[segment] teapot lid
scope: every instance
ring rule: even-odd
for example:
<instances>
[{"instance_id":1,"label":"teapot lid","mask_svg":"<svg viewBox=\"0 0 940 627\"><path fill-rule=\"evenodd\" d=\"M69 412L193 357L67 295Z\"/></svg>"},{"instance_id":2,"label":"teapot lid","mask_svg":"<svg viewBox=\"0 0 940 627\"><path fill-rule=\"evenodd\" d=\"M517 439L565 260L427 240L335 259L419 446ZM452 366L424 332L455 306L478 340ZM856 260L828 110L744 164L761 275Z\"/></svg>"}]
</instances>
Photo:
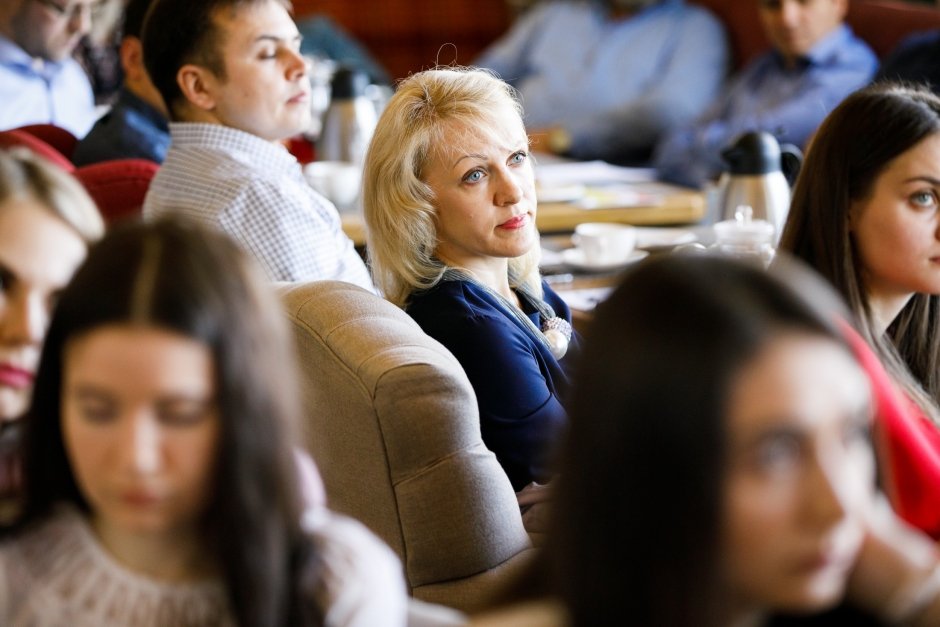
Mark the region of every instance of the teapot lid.
<instances>
[{"instance_id":1,"label":"teapot lid","mask_svg":"<svg viewBox=\"0 0 940 627\"><path fill-rule=\"evenodd\" d=\"M369 84L369 79L366 73L356 69L346 66L340 66L334 73L331 82L331 99L340 100L346 100L364 96L365 91Z\"/></svg>"},{"instance_id":2,"label":"teapot lid","mask_svg":"<svg viewBox=\"0 0 940 627\"><path fill-rule=\"evenodd\" d=\"M761 131L752 131L740 135L731 146L725 148L721 153L722 158L728 166L730 174L757 175L781 171L781 151L780 146L775 137L769 133Z\"/></svg>"}]
</instances>

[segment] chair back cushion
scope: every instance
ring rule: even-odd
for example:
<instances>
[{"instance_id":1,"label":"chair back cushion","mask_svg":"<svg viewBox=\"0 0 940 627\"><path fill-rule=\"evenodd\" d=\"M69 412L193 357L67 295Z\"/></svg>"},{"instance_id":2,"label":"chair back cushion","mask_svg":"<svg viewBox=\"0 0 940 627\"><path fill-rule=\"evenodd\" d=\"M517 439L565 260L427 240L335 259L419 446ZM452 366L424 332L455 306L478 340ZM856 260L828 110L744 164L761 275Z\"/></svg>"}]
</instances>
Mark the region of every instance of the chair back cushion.
<instances>
[{"instance_id":1,"label":"chair back cushion","mask_svg":"<svg viewBox=\"0 0 940 627\"><path fill-rule=\"evenodd\" d=\"M151 181L159 168L157 163L142 159L121 159L101 162L77 168L74 173L95 201L106 223L112 225L121 220L139 216Z\"/></svg>"},{"instance_id":2,"label":"chair back cushion","mask_svg":"<svg viewBox=\"0 0 940 627\"><path fill-rule=\"evenodd\" d=\"M68 130L53 124L33 124L19 127L19 130L30 134L42 140L53 147L60 153L68 159L71 160L78 142L78 139Z\"/></svg>"},{"instance_id":3,"label":"chair back cushion","mask_svg":"<svg viewBox=\"0 0 940 627\"><path fill-rule=\"evenodd\" d=\"M400 554L411 588L468 577L496 567L530 546L509 479L481 440L478 410L473 389L457 360L398 307L356 286L332 280L286 286L282 294L295 332L305 396L305 439L323 475L331 507L361 520Z\"/></svg>"},{"instance_id":4,"label":"chair back cushion","mask_svg":"<svg viewBox=\"0 0 940 627\"><path fill-rule=\"evenodd\" d=\"M12 148L21 147L30 150L35 154L41 157L68 172L72 172L76 169L68 159L51 145L31 134L19 129L12 129L0 131L0 148Z\"/></svg>"}]
</instances>

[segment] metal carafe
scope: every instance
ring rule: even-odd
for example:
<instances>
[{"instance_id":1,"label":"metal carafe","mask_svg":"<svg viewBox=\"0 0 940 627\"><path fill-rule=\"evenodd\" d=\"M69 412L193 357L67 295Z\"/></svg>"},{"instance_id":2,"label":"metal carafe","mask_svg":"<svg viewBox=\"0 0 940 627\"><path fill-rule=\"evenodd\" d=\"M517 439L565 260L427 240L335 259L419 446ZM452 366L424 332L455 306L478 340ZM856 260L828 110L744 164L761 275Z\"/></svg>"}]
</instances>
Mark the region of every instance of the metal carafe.
<instances>
[{"instance_id":1,"label":"metal carafe","mask_svg":"<svg viewBox=\"0 0 940 627\"><path fill-rule=\"evenodd\" d=\"M331 83L331 97L330 104L324 116L322 131L317 143L317 156L319 160L330 161L345 161L361 166L377 122L377 116L374 103L364 95L368 84L368 76L363 72L347 67L341 67L334 73Z\"/></svg>"},{"instance_id":2,"label":"metal carafe","mask_svg":"<svg viewBox=\"0 0 940 627\"><path fill-rule=\"evenodd\" d=\"M722 151L722 157L729 168L719 181L719 205L721 209L721 220L734 220L736 208L746 206L752 207L754 220L765 220L773 225L778 239L783 229L790 203L790 185L787 178L794 179L802 162L802 154L796 146L779 144L774 136L766 132L753 131L739 136L732 145ZM788 171L789 177L784 175L784 168Z\"/></svg>"}]
</instances>

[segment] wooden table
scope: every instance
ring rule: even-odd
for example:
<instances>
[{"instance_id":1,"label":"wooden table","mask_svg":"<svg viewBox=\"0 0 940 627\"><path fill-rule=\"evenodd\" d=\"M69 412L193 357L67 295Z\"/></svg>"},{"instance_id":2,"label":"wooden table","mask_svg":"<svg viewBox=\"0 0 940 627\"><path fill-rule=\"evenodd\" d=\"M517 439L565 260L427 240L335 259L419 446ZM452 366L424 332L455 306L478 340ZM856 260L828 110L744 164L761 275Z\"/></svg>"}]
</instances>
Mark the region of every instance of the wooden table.
<instances>
[{"instance_id":1,"label":"wooden table","mask_svg":"<svg viewBox=\"0 0 940 627\"><path fill-rule=\"evenodd\" d=\"M654 205L621 207L597 209L584 209L570 203L539 203L536 223L541 234L571 232L577 224L584 222L615 222L639 225L667 225L690 224L699 222L705 216L705 198L701 192L659 183L640 184L643 190L653 192L662 202ZM357 246L363 246L365 242L365 228L363 219L360 213L341 213L343 229Z\"/></svg>"}]
</instances>

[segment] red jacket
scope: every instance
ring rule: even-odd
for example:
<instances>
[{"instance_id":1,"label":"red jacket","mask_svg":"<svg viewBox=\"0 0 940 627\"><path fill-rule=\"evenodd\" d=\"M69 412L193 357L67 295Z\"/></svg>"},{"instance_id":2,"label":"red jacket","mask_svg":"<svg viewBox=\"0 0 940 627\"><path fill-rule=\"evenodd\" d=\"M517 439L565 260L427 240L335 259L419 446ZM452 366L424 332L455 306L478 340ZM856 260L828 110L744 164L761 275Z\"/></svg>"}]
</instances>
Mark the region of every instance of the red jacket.
<instances>
[{"instance_id":1,"label":"red jacket","mask_svg":"<svg viewBox=\"0 0 940 627\"><path fill-rule=\"evenodd\" d=\"M904 520L923 531L936 540L940 540L940 431L908 396L902 392L889 375L872 349L849 325L845 325L847 338L871 383L876 407L875 429L876 447L880 456L884 487L896 511Z\"/></svg>"}]
</instances>

